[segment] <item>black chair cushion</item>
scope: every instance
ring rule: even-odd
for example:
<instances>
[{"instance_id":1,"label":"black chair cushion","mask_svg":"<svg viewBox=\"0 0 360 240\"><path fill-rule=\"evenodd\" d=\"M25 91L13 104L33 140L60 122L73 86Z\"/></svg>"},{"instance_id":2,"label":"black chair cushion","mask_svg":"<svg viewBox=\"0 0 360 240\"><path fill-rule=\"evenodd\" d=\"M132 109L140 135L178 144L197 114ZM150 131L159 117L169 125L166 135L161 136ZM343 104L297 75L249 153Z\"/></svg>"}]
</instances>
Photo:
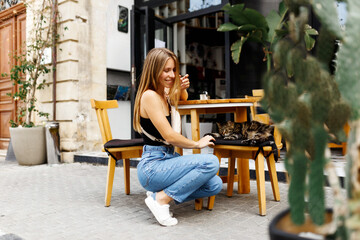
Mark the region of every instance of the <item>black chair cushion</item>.
<instances>
[{"instance_id":1,"label":"black chair cushion","mask_svg":"<svg viewBox=\"0 0 360 240\"><path fill-rule=\"evenodd\" d=\"M254 159L256 159L260 151L264 154L264 152L263 147L267 146L271 146L272 150L268 155L263 155L267 158L272 154L274 154L275 161L278 162L278 156L279 158L277 145L275 143L273 136L271 136L268 140L263 142L249 141L248 139L232 140L225 139L221 138L216 138L216 141L213 143L216 145L223 145L242 146L250 146L259 147L259 148L256 153Z\"/></svg>"},{"instance_id":2,"label":"black chair cushion","mask_svg":"<svg viewBox=\"0 0 360 240\"><path fill-rule=\"evenodd\" d=\"M137 138L135 139L128 139L124 140L120 139L113 139L104 144L104 147L105 149L110 148L129 147L134 146L143 146L144 144L144 142L142 138Z\"/></svg>"},{"instance_id":3,"label":"black chair cushion","mask_svg":"<svg viewBox=\"0 0 360 240\"><path fill-rule=\"evenodd\" d=\"M244 139L232 140L220 138L216 138L215 145L226 145L243 146L271 146L271 141L273 141L273 138L268 141L262 142L257 141L253 140Z\"/></svg>"}]
</instances>

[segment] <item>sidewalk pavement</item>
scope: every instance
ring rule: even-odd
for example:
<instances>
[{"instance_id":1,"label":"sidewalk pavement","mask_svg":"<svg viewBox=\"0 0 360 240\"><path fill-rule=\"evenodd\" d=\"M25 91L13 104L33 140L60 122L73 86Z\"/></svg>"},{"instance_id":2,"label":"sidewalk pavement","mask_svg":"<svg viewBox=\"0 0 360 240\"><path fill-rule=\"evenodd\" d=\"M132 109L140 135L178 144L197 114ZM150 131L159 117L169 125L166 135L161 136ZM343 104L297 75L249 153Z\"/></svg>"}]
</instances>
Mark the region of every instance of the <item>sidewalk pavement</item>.
<instances>
[{"instance_id":1,"label":"sidewalk pavement","mask_svg":"<svg viewBox=\"0 0 360 240\"><path fill-rule=\"evenodd\" d=\"M258 215L258 206L256 182L251 180L251 194L237 194L235 190L232 198L226 197L226 184L223 185L223 190L216 196L214 208L211 212L204 208L201 212L194 210L194 201L177 205L172 204L171 209L179 222L175 227L164 227L160 226L144 203L145 191L139 184L135 167L131 169L131 195L124 195L123 171L121 167L116 167L111 207L104 207L104 200L107 170L106 166L94 165L83 163L61 164L56 165L20 166L15 162L10 162L0 158L0 239L48 240L67 239L73 240L112 239L179 239L183 240L192 239L229 239L258 240L269 239L268 232L268 226L272 218L278 213L288 207L287 197L288 185L284 183L279 183L281 202L274 202L270 183L266 181L267 216ZM330 196L328 188L325 196Z\"/></svg>"}]
</instances>

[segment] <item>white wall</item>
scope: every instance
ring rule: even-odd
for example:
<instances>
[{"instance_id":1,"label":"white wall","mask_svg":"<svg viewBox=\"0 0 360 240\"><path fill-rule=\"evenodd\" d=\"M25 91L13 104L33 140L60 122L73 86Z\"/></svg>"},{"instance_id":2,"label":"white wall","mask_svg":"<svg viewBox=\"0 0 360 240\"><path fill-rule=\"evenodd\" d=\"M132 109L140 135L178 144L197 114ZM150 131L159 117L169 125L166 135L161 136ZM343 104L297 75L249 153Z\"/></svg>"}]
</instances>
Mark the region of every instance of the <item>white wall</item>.
<instances>
[{"instance_id":1,"label":"white wall","mask_svg":"<svg viewBox=\"0 0 360 240\"><path fill-rule=\"evenodd\" d=\"M113 139L130 139L131 137L131 126L132 126L130 110L131 111L130 101L118 101L119 107L115 109L108 109L108 114L110 126L112 134Z\"/></svg>"},{"instance_id":2,"label":"white wall","mask_svg":"<svg viewBox=\"0 0 360 240\"><path fill-rule=\"evenodd\" d=\"M130 12L135 0L109 0L109 3L107 13L107 68L124 71L130 71L130 65L131 67L130 58L130 45L130 31L131 27L130 18ZM118 32L117 25L119 17L119 5L128 8L128 14L129 20L128 33Z\"/></svg>"}]
</instances>

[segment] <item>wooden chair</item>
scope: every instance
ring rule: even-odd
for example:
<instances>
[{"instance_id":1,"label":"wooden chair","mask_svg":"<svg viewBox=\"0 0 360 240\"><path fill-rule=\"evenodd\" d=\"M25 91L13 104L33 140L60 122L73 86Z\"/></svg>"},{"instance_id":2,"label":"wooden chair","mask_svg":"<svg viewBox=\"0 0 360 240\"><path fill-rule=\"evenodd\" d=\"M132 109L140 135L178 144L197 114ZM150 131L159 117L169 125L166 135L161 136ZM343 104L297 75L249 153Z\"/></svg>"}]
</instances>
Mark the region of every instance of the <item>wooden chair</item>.
<instances>
[{"instance_id":1,"label":"wooden chair","mask_svg":"<svg viewBox=\"0 0 360 240\"><path fill-rule=\"evenodd\" d=\"M259 208L260 215L266 215L265 181L264 158L268 156L266 159L273 193L275 201L280 201L280 197L274 156L271 146L263 146L263 152L260 151L256 157L259 147L251 146L245 146L222 144L214 145L214 153L219 159L220 162L222 158L228 158L228 176L222 177L224 183L227 182L227 196L232 196L233 190L233 182L238 181L238 193L247 192L246 187L249 183L240 182L244 179L239 176L239 173L245 174L244 173L241 169L241 161L248 161L251 159L255 159L255 166L257 185ZM270 124L270 118L268 114L264 113L258 114L255 108L260 105L256 102L250 110L251 110L252 119L266 124ZM281 136L277 128L274 126L274 137L275 143L278 149L278 157L280 150L283 146L281 142ZM263 89L253 90L253 95L261 97L264 95ZM211 196L209 200L208 208L212 209L213 207L215 196ZM234 174L235 170L235 160L237 157L237 169L238 175ZM249 173L247 173L246 179L249 179Z\"/></svg>"},{"instance_id":2,"label":"wooden chair","mask_svg":"<svg viewBox=\"0 0 360 240\"><path fill-rule=\"evenodd\" d=\"M336 143L330 143L332 142L328 143L328 147L331 148L341 148L342 150L342 155L345 155L347 151L347 142L342 142L338 144ZM350 129L350 127L348 123L346 123L344 127L344 130L347 136L348 136Z\"/></svg>"},{"instance_id":3,"label":"wooden chair","mask_svg":"<svg viewBox=\"0 0 360 240\"><path fill-rule=\"evenodd\" d=\"M255 102L253 106L250 107L251 116L252 120L253 120L266 124L272 124L269 114L265 113L258 113L258 108L261 108L261 105L258 100L258 102ZM252 93L254 97L259 97L263 98L264 96L264 90L262 89L254 89L253 88ZM280 148L278 151L278 155L280 156Z\"/></svg>"},{"instance_id":4,"label":"wooden chair","mask_svg":"<svg viewBox=\"0 0 360 240\"><path fill-rule=\"evenodd\" d=\"M107 181L106 186L105 201L105 205L107 208L110 204L115 170L116 162L121 159L123 160L124 176L125 192L127 195L130 194L130 158L136 158L141 157L143 144L143 139L134 139L126 140L116 139L112 139L112 135L109 121L107 111L107 109L116 108L119 106L116 100L104 101L97 101L91 98L91 106L95 109L99 126L101 132L102 140L104 146L102 150L107 152L109 156L108 162Z\"/></svg>"},{"instance_id":5,"label":"wooden chair","mask_svg":"<svg viewBox=\"0 0 360 240\"><path fill-rule=\"evenodd\" d=\"M266 206L265 183L265 179L264 160L265 156L269 156L266 158L273 194L275 201L280 201L280 196L274 155L271 146L263 146L263 152L259 152L256 159L255 156L259 149L259 147L253 146L244 146L223 144L223 145L214 145L214 153L221 162L221 158L228 158L228 176L222 178L223 182L227 182L227 196L232 196L233 190L233 182L238 181L238 193L242 193L242 186L249 184L241 182L241 177L234 174L235 170L235 160L237 157L237 172L241 173L241 161L248 161L251 159L255 160L255 164L257 187L258 195L259 211L260 215L266 215ZM278 149L282 149L281 136L276 127L274 128L274 135L275 143ZM208 206L209 210L213 208L215 196L212 196Z\"/></svg>"},{"instance_id":6,"label":"wooden chair","mask_svg":"<svg viewBox=\"0 0 360 240\"><path fill-rule=\"evenodd\" d=\"M261 106L259 105L261 104L257 103L253 105L255 106L250 107L250 110L253 121L254 120L268 124L270 123L270 119L269 115L265 113L263 114L261 114L257 113L257 108ZM347 150L347 142L343 142L339 143L328 143L328 147L331 148L341 148L342 150L342 155L345 155ZM262 89L253 89L252 92L253 96L262 97L264 96L264 90ZM350 130L350 127L347 123L344 127L344 130L345 132L347 136Z\"/></svg>"},{"instance_id":7,"label":"wooden chair","mask_svg":"<svg viewBox=\"0 0 360 240\"><path fill-rule=\"evenodd\" d=\"M259 102L255 102L253 106L250 107L250 109L252 120L255 120L266 124L270 124L270 116L266 113L258 113L257 110L261 106ZM264 95L264 90L262 89L253 89L252 92L253 96L260 97L262 98Z\"/></svg>"}]
</instances>

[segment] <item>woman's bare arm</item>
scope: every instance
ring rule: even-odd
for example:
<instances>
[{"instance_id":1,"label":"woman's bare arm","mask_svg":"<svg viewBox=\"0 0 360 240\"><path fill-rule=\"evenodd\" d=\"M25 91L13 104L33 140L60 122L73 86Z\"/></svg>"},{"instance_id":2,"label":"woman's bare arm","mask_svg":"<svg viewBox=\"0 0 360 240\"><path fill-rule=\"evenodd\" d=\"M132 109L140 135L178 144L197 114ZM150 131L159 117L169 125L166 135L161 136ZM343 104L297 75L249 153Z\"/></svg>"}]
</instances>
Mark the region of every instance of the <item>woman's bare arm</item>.
<instances>
[{"instance_id":1,"label":"woman's bare arm","mask_svg":"<svg viewBox=\"0 0 360 240\"><path fill-rule=\"evenodd\" d=\"M167 142L175 146L182 148L187 148L191 149L198 148L205 148L203 147L214 145L213 140L215 139L210 136L206 136L202 138L197 142L186 138L173 130L166 117L168 114L167 109L164 109L162 101L161 96L153 91L149 90L143 93L141 100L141 116L150 119L161 135Z\"/></svg>"}]
</instances>

